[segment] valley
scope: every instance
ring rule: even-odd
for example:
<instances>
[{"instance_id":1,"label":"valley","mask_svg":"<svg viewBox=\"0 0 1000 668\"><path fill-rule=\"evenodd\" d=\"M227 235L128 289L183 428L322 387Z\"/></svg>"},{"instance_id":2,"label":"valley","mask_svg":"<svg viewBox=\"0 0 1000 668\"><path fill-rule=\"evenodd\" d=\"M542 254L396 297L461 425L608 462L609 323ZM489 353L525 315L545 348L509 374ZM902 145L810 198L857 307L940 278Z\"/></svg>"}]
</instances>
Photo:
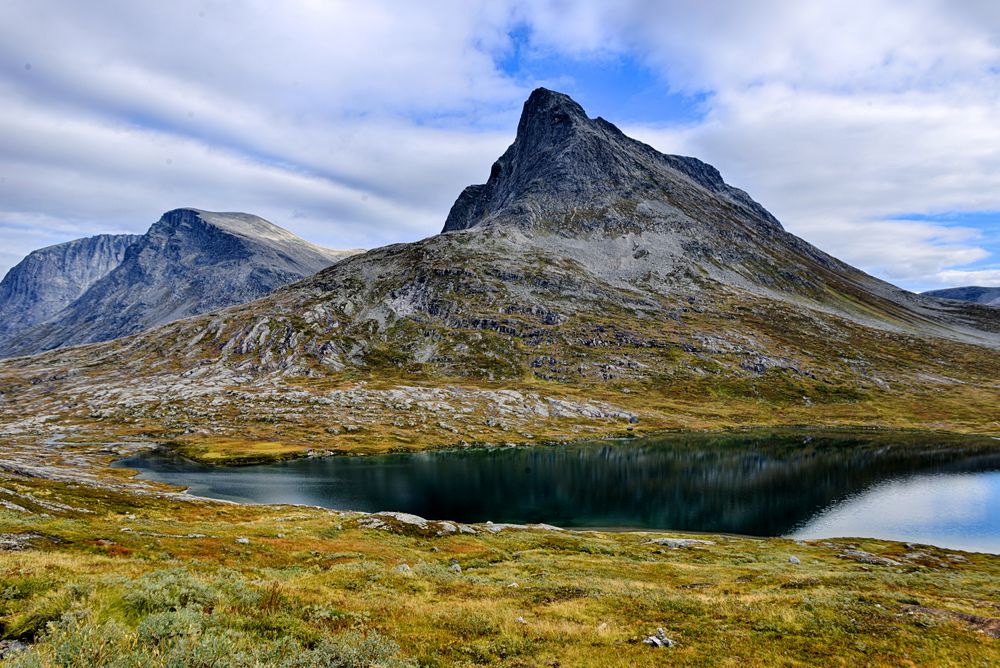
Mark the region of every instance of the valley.
<instances>
[{"instance_id":1,"label":"valley","mask_svg":"<svg viewBox=\"0 0 1000 668\"><path fill-rule=\"evenodd\" d=\"M911 540L835 536L783 538L789 527L754 531L723 523L553 527L546 515L525 523L454 517L417 517L396 507L322 508L296 497L296 505L228 504L137 476L113 463L162 447L194 468L284 463L325 465L324 456L400 455L493 448L564 458L561 469L595 477L580 449L604 447L614 460L649 439L719 440L734 470L773 473L801 496L766 498L752 484L745 493L801 519L803 499L827 480L839 501L869 490L863 460L847 460L849 473L811 438L857 440L907 461L928 445L954 453L974 442L989 475L1000 440L1000 308L910 293L853 268L789 233L766 209L699 159L660 153L586 112L568 96L540 87L526 100L513 144L494 164L487 182L464 189L437 236L322 260L323 266L239 297L212 272L204 295L228 300L159 318L156 295L210 267L240 285L259 265L212 264L205 233L229 249L234 226L246 245L277 234L256 216L177 209L154 226L172 241L146 239L141 259L132 247L66 321L26 330L0 366L0 613L6 665L406 666L411 665L600 666L685 665L988 665L996 659L1000 556ZM656 475L644 483L660 504L690 476L711 479L700 450L674 476ZM799 465L768 458L789 431ZM395 493L419 485L376 473ZM675 643L670 648L644 644L659 628ZM913 469L903 466L868 482L901 480ZM745 511L753 504L732 501L707 514ZM132 272L157 279L135 292ZM263 268L284 251L265 244ZM179 247L206 253L185 265ZM32 648L6 657L12 641Z\"/></svg>"}]
</instances>

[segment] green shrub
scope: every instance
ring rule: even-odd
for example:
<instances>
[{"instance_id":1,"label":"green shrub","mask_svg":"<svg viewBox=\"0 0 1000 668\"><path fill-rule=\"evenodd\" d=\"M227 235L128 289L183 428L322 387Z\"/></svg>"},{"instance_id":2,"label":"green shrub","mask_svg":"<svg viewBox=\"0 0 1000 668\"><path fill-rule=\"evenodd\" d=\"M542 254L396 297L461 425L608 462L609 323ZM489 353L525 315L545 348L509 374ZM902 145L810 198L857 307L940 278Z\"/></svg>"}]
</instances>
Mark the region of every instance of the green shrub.
<instances>
[{"instance_id":1,"label":"green shrub","mask_svg":"<svg viewBox=\"0 0 1000 668\"><path fill-rule=\"evenodd\" d=\"M220 596L218 590L181 569L155 571L144 575L128 585L123 596L126 607L137 613L151 613L176 610L188 607L210 608L218 603Z\"/></svg>"},{"instance_id":2,"label":"green shrub","mask_svg":"<svg viewBox=\"0 0 1000 668\"><path fill-rule=\"evenodd\" d=\"M7 665L11 668L190 668L194 667L229 668L415 668L415 663L400 656L398 644L374 631L366 635L350 632L322 639L309 649L289 636L270 641L232 629L205 629L207 616L190 608L177 611L155 613L146 617L135 632L114 620L101 622L68 614L58 622L50 623L46 634L30 649L14 656Z\"/></svg>"},{"instance_id":3,"label":"green shrub","mask_svg":"<svg viewBox=\"0 0 1000 668\"><path fill-rule=\"evenodd\" d=\"M282 668L381 668L406 668L415 667L416 663L399 656L400 648L395 642L375 632L365 635L355 632L348 632L323 640L313 649L303 652L282 664Z\"/></svg>"},{"instance_id":4,"label":"green shrub","mask_svg":"<svg viewBox=\"0 0 1000 668\"><path fill-rule=\"evenodd\" d=\"M206 625L206 616L195 610L188 608L179 610L154 613L147 616L139 625L137 629L139 640L145 643L153 643L158 644L171 639L195 635L203 631Z\"/></svg>"},{"instance_id":5,"label":"green shrub","mask_svg":"<svg viewBox=\"0 0 1000 668\"><path fill-rule=\"evenodd\" d=\"M67 615L59 623L50 623L43 642L44 650L39 652L38 646L16 655L8 665L12 668L32 668L43 666L56 666L70 668L88 666L140 666L144 663L124 658L130 654L127 647L129 638L127 630L114 620L98 624L82 621L75 615Z\"/></svg>"}]
</instances>

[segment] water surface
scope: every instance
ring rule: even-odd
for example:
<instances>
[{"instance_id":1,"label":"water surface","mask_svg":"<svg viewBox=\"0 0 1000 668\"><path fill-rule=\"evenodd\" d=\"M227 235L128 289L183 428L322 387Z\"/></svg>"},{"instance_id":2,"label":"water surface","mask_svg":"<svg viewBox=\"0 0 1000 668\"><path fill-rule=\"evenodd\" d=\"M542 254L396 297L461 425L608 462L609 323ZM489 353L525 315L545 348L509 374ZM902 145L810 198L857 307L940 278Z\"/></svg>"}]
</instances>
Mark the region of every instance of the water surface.
<instances>
[{"instance_id":1,"label":"water surface","mask_svg":"<svg viewBox=\"0 0 1000 668\"><path fill-rule=\"evenodd\" d=\"M138 469L141 477L188 487L193 494L242 502L303 504L368 511L391 510L465 522L544 522L566 527L667 529L769 536L823 537L846 536L894 539L1000 554L1000 440L879 433L865 434L786 432L725 435L689 434L555 446L456 450L363 457L336 456L245 467L220 467L197 464L164 450L140 453L115 465Z\"/></svg>"}]
</instances>

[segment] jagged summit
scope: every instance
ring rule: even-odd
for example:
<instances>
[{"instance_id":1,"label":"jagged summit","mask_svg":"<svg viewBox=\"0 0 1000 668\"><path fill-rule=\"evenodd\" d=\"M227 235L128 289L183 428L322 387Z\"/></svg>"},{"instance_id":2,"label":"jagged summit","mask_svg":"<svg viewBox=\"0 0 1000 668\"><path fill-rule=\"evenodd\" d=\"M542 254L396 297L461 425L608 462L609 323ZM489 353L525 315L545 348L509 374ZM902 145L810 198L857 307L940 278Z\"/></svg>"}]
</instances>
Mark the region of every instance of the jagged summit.
<instances>
[{"instance_id":1,"label":"jagged summit","mask_svg":"<svg viewBox=\"0 0 1000 668\"><path fill-rule=\"evenodd\" d=\"M754 224L780 230L779 222L744 192L726 184L717 169L695 158L662 154L651 147L629 137L603 118L590 119L579 104L566 95L539 87L525 101L514 142L494 164L486 184L469 186L462 192L449 213L443 232L462 230L493 221L512 223L526 228L539 223L556 226L564 234L593 230L646 229L662 224L666 210L682 216L703 215L707 206L719 212L718 199L722 198L756 220ZM660 215L636 215L637 205L650 202ZM572 212L572 225L558 225L559 217Z\"/></svg>"}]
</instances>

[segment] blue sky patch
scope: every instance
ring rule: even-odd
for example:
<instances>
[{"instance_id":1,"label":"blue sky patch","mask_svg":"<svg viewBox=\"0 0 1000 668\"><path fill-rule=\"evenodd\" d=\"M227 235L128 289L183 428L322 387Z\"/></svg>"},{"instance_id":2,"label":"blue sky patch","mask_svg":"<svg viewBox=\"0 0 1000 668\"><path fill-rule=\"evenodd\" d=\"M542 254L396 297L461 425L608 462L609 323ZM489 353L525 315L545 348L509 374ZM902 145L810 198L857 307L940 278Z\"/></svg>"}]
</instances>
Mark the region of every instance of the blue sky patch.
<instances>
[{"instance_id":1,"label":"blue sky patch","mask_svg":"<svg viewBox=\"0 0 1000 668\"><path fill-rule=\"evenodd\" d=\"M618 124L687 125L703 120L707 112L707 93L690 95L671 91L668 83L630 54L602 53L579 57L569 56L538 47L532 43L531 31L522 25L510 33L512 45L496 62L500 71L515 81L532 87L541 85L569 94L590 113L602 116Z\"/></svg>"}]
</instances>

